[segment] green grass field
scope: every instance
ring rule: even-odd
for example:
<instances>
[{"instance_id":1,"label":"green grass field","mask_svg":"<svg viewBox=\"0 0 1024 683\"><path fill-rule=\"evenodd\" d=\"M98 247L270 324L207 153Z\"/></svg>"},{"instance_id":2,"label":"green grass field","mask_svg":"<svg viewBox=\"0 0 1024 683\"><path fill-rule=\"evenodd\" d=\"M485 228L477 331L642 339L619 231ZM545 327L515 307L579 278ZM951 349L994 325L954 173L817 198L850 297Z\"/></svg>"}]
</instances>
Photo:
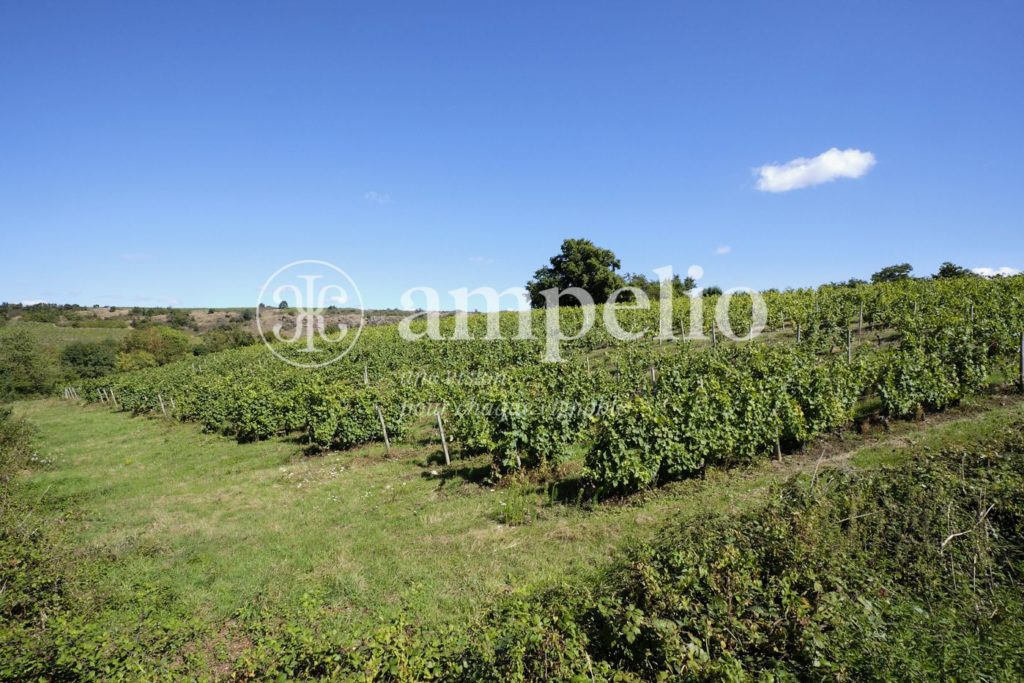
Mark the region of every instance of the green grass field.
<instances>
[{"instance_id":1,"label":"green grass field","mask_svg":"<svg viewBox=\"0 0 1024 683\"><path fill-rule=\"evenodd\" d=\"M51 400L18 403L17 411L38 427L38 453L47 466L21 475L15 495L34 510L35 525L70 525L68 538L81 580L75 584L81 604L130 601L140 586L154 587L216 630L241 609L256 606L284 614L312 595L343 623L353 626L397 617L428 626L467 623L501 595L594 575L624 547L655 534L663 522L711 511L735 512L764 497L774 483L797 472L823 467L869 467L898 461L904 454L974 440L1024 415L1024 403L1014 396L984 397L920 423L900 423L889 433L866 437L852 434L817 444L805 453L741 470L710 470L704 478L680 482L621 503L596 506L553 500L543 483L516 482L495 490L474 481L474 462L460 462L447 470L436 463L440 449L426 426L389 455L378 445L316 457L305 456L298 444L279 440L241 445L187 425Z\"/></svg>"},{"instance_id":2,"label":"green grass field","mask_svg":"<svg viewBox=\"0 0 1024 683\"><path fill-rule=\"evenodd\" d=\"M32 336L40 347L48 352L58 352L70 344L77 342L99 342L107 340L120 341L131 332L131 328L100 328L61 326L52 323L28 321L14 321L0 328L0 339L7 332L12 332L16 330L27 332Z\"/></svg>"}]
</instances>

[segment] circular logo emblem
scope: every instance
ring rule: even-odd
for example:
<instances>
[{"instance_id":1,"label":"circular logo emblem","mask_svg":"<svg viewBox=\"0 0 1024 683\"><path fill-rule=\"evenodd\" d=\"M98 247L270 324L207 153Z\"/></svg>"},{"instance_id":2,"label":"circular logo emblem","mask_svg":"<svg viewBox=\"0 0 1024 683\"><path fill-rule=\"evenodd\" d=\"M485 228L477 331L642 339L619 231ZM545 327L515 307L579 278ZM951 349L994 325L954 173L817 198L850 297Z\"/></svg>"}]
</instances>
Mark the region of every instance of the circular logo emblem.
<instances>
[{"instance_id":1,"label":"circular logo emblem","mask_svg":"<svg viewBox=\"0 0 1024 683\"><path fill-rule=\"evenodd\" d=\"M285 265L268 278L260 291L256 317L257 329L265 345L277 358L296 367L309 368L323 367L339 360L354 346L365 323L362 299L358 287L349 275L333 264L318 260L300 260Z\"/></svg>"}]
</instances>

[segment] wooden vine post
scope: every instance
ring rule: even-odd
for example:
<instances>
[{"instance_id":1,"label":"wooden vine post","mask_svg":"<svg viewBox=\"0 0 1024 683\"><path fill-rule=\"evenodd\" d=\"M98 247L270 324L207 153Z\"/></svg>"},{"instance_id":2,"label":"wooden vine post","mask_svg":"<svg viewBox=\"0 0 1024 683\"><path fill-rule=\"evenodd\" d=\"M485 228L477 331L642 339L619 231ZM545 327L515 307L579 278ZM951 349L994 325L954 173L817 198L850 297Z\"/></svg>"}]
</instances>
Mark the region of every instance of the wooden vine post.
<instances>
[{"instance_id":1,"label":"wooden vine post","mask_svg":"<svg viewBox=\"0 0 1024 683\"><path fill-rule=\"evenodd\" d=\"M858 330L858 334L863 334L863 322L864 306L862 301L859 308Z\"/></svg>"},{"instance_id":2,"label":"wooden vine post","mask_svg":"<svg viewBox=\"0 0 1024 683\"><path fill-rule=\"evenodd\" d=\"M159 403L162 413L165 418L167 417L167 413L164 402L162 398L162 394L158 393L158 399Z\"/></svg>"},{"instance_id":3,"label":"wooden vine post","mask_svg":"<svg viewBox=\"0 0 1024 683\"><path fill-rule=\"evenodd\" d=\"M852 334L852 330L848 330L847 348L848 356L848 363L852 364L853 349Z\"/></svg>"},{"instance_id":4,"label":"wooden vine post","mask_svg":"<svg viewBox=\"0 0 1024 683\"><path fill-rule=\"evenodd\" d=\"M1024 391L1024 331L1021 334L1020 361L1020 382L1021 390Z\"/></svg>"},{"instance_id":5,"label":"wooden vine post","mask_svg":"<svg viewBox=\"0 0 1024 683\"><path fill-rule=\"evenodd\" d=\"M451 462L442 420L439 410L436 414L437 422L438 427L443 448L446 466L450 466Z\"/></svg>"},{"instance_id":6,"label":"wooden vine post","mask_svg":"<svg viewBox=\"0 0 1024 683\"><path fill-rule=\"evenodd\" d=\"M383 435L387 451L390 455L391 448L386 426L382 412L379 405L375 405L376 410L382 430Z\"/></svg>"}]
</instances>

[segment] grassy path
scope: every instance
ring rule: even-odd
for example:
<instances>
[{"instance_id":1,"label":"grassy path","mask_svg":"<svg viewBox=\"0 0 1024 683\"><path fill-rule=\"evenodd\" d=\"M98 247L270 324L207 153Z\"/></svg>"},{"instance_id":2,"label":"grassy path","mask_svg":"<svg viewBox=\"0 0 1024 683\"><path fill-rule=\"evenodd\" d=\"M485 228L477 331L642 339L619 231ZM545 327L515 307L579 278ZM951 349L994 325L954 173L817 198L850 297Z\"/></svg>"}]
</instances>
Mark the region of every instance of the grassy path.
<instances>
[{"instance_id":1,"label":"grassy path","mask_svg":"<svg viewBox=\"0 0 1024 683\"><path fill-rule=\"evenodd\" d=\"M702 479L674 483L649 494L591 509L549 501L542 488L525 484L494 490L459 476L445 476L434 459L436 447L425 441L404 445L389 458L377 444L321 457L305 457L297 444L280 440L241 445L185 425L48 400L19 404L18 410L39 427L39 455L52 464L23 477L17 494L32 500L40 524L57 524L64 510L75 510L75 554L83 565L102 557L104 573L93 573L83 590L96 601L110 595L125 597L145 585L169 592L191 612L216 625L249 604L287 610L308 594L350 623L399 615L428 625L471 620L483 605L504 592L593 574L627 542L651 537L667 518L740 509L768 494L774 481L821 466L874 466L900 458L910 449L941 448L979 438L1024 416L1020 397L986 397L920 423L898 423L889 434L865 436L851 434L822 442L779 463L766 462L744 469L710 472ZM500 523L511 507L526 513L529 523L513 527ZM473 469L457 462L452 471L465 474Z\"/></svg>"}]
</instances>

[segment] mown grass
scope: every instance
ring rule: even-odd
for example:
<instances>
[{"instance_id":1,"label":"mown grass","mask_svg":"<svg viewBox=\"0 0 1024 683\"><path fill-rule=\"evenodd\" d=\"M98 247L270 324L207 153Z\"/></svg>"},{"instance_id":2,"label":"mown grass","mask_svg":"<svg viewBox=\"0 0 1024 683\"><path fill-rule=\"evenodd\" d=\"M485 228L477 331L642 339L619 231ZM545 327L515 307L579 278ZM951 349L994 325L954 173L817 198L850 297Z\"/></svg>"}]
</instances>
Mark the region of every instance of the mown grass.
<instances>
[{"instance_id":1,"label":"mown grass","mask_svg":"<svg viewBox=\"0 0 1024 683\"><path fill-rule=\"evenodd\" d=\"M457 461L448 470L438 464L439 447L429 429L422 429L388 455L381 444L316 457L304 456L301 444L280 440L241 445L186 425L50 400L20 403L16 409L38 427L38 452L48 467L23 473L13 490L22 503L34 509L35 525L72 524L71 551L88 579L76 585L83 603L128 602L139 586L155 586L214 628L249 606L287 614L311 594L340 620L353 626L398 617L429 627L470 622L499 595L595 576L625 545L651 539L666 523L711 511L738 512L763 499L772 484L794 473L824 466L869 467L897 461L907 453L973 442L1024 416L1024 403L1013 397L987 397L925 423L901 423L891 433L872 436L849 435L787 459L729 471L711 470L703 478L673 483L655 492L594 506L570 498L561 503L545 484L520 481L494 489L477 480L483 462ZM87 572L88 564L102 562L103 572ZM77 512L70 522L64 520L68 509Z\"/></svg>"}]
</instances>

